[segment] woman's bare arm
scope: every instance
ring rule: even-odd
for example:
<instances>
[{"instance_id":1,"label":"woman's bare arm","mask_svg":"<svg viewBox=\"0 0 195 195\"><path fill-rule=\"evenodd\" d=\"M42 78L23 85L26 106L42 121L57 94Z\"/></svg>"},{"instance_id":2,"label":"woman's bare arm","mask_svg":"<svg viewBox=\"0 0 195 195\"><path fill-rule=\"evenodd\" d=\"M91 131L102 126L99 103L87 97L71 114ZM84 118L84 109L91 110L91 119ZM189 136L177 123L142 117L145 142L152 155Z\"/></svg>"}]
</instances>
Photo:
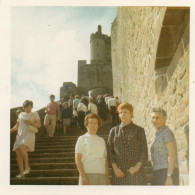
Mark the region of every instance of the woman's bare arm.
<instances>
[{"instance_id":1,"label":"woman's bare arm","mask_svg":"<svg viewBox=\"0 0 195 195\"><path fill-rule=\"evenodd\" d=\"M38 119L34 121L29 120L25 120L25 124L26 123L33 126L37 128L40 128L41 126L41 124L40 119Z\"/></svg>"},{"instance_id":2,"label":"woman's bare arm","mask_svg":"<svg viewBox=\"0 0 195 195\"><path fill-rule=\"evenodd\" d=\"M172 175L173 174L174 166L175 166L176 152L175 146L173 142L167 142L166 145L169 155L168 160L168 174ZM173 185L172 177L167 176L167 179L165 185Z\"/></svg>"},{"instance_id":3,"label":"woman's bare arm","mask_svg":"<svg viewBox=\"0 0 195 195\"><path fill-rule=\"evenodd\" d=\"M82 154L78 153L75 153L75 162L78 170L82 178L82 184L85 185L89 185L89 181L86 173L85 172L82 161Z\"/></svg>"},{"instance_id":4,"label":"woman's bare arm","mask_svg":"<svg viewBox=\"0 0 195 195\"><path fill-rule=\"evenodd\" d=\"M109 185L110 184L109 173L109 164L107 159L107 155L105 158L106 164L105 162L106 166L106 184Z\"/></svg>"},{"instance_id":5,"label":"woman's bare arm","mask_svg":"<svg viewBox=\"0 0 195 195\"><path fill-rule=\"evenodd\" d=\"M16 124L10 131L10 133L12 133L18 130L19 125L19 121L18 120Z\"/></svg>"}]
</instances>

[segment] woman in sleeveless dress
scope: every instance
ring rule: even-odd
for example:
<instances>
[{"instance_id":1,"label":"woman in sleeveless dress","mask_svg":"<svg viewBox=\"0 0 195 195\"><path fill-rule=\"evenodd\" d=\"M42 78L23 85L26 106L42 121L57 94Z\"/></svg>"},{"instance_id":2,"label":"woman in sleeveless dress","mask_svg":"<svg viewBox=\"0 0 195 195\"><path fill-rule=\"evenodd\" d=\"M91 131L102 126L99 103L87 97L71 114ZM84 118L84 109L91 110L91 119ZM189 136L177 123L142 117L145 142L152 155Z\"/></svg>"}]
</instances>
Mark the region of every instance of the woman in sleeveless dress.
<instances>
[{"instance_id":1,"label":"woman in sleeveless dress","mask_svg":"<svg viewBox=\"0 0 195 195\"><path fill-rule=\"evenodd\" d=\"M24 175L29 173L30 171L28 159L28 152L32 152L34 151L35 141L35 133L31 132L29 129L29 125L39 128L41 127L40 119L38 113L34 112L32 112L33 102L29 100L25 100L23 104L24 112L19 113L18 119L16 124L10 131L12 134L14 131L18 131L17 132L16 140L14 144L13 149L16 153L16 158L20 174L15 177L18 178L24 178ZM24 168L23 165L23 161L24 163ZM25 166L25 171L24 169Z\"/></svg>"}]
</instances>

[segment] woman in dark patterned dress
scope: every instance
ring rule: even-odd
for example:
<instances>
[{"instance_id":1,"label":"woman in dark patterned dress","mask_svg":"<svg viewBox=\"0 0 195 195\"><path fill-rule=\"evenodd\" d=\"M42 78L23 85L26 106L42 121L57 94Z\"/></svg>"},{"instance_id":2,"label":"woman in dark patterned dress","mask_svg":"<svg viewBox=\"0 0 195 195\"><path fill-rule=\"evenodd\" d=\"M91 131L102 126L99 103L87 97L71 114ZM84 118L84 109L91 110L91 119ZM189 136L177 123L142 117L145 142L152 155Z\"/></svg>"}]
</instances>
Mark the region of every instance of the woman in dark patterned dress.
<instances>
[{"instance_id":1,"label":"woman in dark patterned dress","mask_svg":"<svg viewBox=\"0 0 195 195\"><path fill-rule=\"evenodd\" d=\"M111 185L145 185L146 183L145 175L144 170L144 162L148 160L148 156L147 143L144 130L143 128L137 125L132 122L133 112L133 108L131 104L127 103L124 103L118 106L119 116L122 122L119 126L113 127L110 131L107 145L108 155L108 159L112 167L112 172Z\"/></svg>"}]
</instances>

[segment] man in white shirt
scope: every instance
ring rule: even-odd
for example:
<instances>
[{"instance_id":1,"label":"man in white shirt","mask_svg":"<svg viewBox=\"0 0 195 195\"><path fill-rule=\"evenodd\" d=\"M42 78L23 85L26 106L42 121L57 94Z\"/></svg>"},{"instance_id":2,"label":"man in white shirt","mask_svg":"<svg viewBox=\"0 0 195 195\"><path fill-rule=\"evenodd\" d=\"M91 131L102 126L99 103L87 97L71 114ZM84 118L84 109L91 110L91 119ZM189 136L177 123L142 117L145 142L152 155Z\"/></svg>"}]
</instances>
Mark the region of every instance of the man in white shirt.
<instances>
[{"instance_id":1,"label":"man in white shirt","mask_svg":"<svg viewBox=\"0 0 195 195\"><path fill-rule=\"evenodd\" d=\"M88 106L88 110L90 113L94 113L98 115L98 111L97 107L94 103L93 99L91 98L90 97Z\"/></svg>"},{"instance_id":2,"label":"man in white shirt","mask_svg":"<svg viewBox=\"0 0 195 195\"><path fill-rule=\"evenodd\" d=\"M118 102L118 100L112 96L112 97L108 99L108 108L110 112L112 119L112 125L115 126L116 124L116 119L117 115L116 110L116 106Z\"/></svg>"},{"instance_id":3,"label":"man in white shirt","mask_svg":"<svg viewBox=\"0 0 195 195\"><path fill-rule=\"evenodd\" d=\"M108 105L108 100L111 98L108 94L105 98L106 105Z\"/></svg>"}]
</instances>

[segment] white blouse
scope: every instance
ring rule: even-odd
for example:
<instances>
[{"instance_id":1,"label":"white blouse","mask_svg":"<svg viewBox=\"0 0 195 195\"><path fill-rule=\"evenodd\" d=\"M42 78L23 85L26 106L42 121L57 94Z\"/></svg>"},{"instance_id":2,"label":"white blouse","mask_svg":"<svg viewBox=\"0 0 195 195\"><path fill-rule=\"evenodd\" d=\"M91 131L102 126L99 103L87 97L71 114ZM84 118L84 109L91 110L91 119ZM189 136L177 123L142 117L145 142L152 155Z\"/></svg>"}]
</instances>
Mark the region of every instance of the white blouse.
<instances>
[{"instance_id":1,"label":"white blouse","mask_svg":"<svg viewBox=\"0 0 195 195\"><path fill-rule=\"evenodd\" d=\"M101 173L105 174L106 172L106 167L105 169L106 164L106 160L105 157L107 156L107 152L105 143L104 139L96 135L91 135L88 133L86 133L78 138L75 148L75 153L79 153L82 154L82 162L86 173Z\"/></svg>"}]
</instances>

